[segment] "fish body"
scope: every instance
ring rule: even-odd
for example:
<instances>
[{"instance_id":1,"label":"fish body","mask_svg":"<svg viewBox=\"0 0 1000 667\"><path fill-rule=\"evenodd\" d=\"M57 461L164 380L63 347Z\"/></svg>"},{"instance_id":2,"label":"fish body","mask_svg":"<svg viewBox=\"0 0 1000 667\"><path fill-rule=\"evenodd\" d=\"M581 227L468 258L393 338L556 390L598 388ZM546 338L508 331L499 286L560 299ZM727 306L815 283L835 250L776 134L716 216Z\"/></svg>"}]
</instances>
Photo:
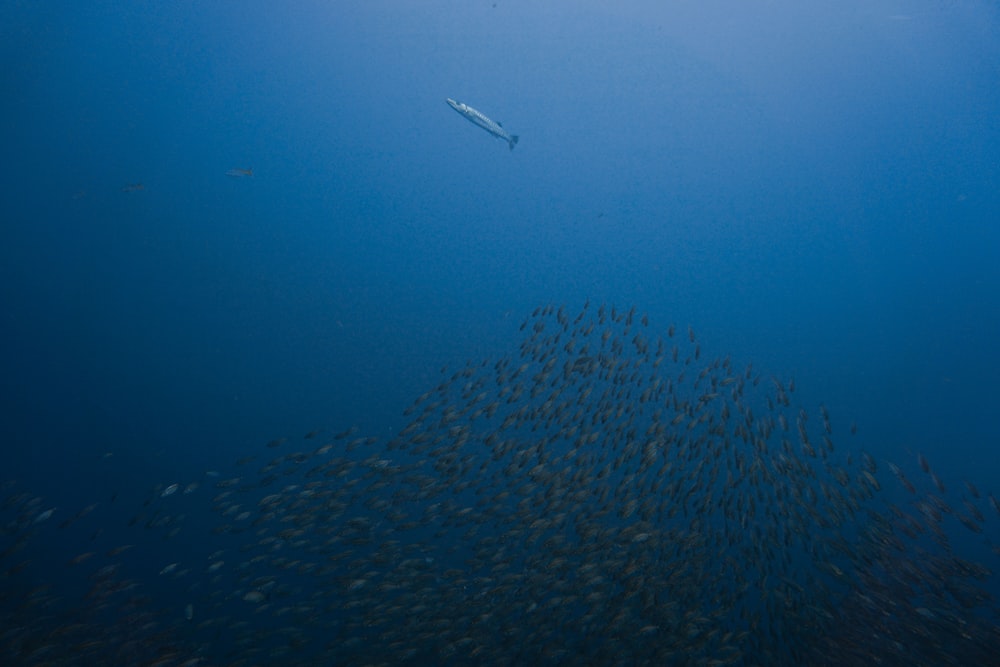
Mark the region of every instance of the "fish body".
<instances>
[{"instance_id":1,"label":"fish body","mask_svg":"<svg viewBox=\"0 0 1000 667\"><path fill-rule=\"evenodd\" d=\"M479 111L465 104L450 98L446 100L451 107L468 120L496 137L504 140L508 143L510 150L513 150L520 136L510 134L497 122L491 119Z\"/></svg>"}]
</instances>

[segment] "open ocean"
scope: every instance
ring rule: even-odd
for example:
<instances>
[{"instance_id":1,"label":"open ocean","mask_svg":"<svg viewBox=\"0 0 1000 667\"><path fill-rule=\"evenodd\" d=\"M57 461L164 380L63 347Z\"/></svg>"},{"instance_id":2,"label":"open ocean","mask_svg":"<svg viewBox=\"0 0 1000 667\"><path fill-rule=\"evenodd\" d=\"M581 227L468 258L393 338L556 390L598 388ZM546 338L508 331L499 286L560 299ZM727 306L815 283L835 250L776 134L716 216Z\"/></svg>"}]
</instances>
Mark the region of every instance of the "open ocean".
<instances>
[{"instance_id":1,"label":"open ocean","mask_svg":"<svg viewBox=\"0 0 1000 667\"><path fill-rule=\"evenodd\" d=\"M182 665L1000 665L1000 6L987 0L672 2L477 0L298 2L10 2L0 4L0 167L4 196L0 236L0 665ZM498 139L448 106L451 97L501 125Z\"/></svg>"}]
</instances>

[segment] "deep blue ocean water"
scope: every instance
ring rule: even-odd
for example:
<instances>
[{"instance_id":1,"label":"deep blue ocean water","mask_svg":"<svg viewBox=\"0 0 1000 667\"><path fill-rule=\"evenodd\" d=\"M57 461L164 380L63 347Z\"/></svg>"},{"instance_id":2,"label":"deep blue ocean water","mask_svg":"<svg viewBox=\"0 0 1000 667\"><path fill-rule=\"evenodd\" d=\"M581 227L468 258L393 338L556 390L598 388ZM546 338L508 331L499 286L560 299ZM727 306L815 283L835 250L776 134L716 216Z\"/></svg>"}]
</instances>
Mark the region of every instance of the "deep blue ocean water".
<instances>
[{"instance_id":1,"label":"deep blue ocean water","mask_svg":"<svg viewBox=\"0 0 1000 667\"><path fill-rule=\"evenodd\" d=\"M356 426L361 434L389 437L407 423L401 410L440 380L440 369L516 351L522 319L539 305L633 304L657 326L693 327L705 354L753 364L768 376L795 377L797 401L828 408L841 434L854 421L859 431L851 445L917 473L920 452L951 488L969 479L985 492L1000 493L997 432L1000 320L1000 14L995 3L967 1L612 3L477 2L5 3L0 8L0 100L4 202L0 236L0 474L54 506L76 508L117 493L140 497L157 483L200 478L279 437ZM521 137L514 151L458 116L444 103L448 96L469 103ZM995 515L985 534L964 535L969 551L999 538Z\"/></svg>"}]
</instances>

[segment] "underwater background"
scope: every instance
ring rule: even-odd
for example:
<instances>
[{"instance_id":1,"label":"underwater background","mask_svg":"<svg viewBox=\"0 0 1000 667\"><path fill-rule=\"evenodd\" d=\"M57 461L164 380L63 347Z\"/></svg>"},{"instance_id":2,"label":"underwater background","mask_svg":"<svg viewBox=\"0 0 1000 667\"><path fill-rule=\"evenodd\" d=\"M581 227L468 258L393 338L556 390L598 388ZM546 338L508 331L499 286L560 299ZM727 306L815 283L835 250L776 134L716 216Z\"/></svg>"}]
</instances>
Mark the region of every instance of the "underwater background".
<instances>
[{"instance_id":1,"label":"underwater background","mask_svg":"<svg viewBox=\"0 0 1000 667\"><path fill-rule=\"evenodd\" d=\"M251 654L240 641L215 654L208 639L184 639L184 595L159 574L169 562L206 561L203 552L238 551L232 534L210 548L183 530L164 538L148 505L168 500L167 485L197 483L176 525L210 525L213 488L243 456L271 457L266 443L318 431L391 441L411 422L404 409L460 368L517 354L530 330L519 327L540 307L643 312L653 330L697 338L702 359L723 358L785 384L793 377L795 404L830 412L837 456L869 454L889 497L905 503L886 461L957 507L966 499L985 514L977 532L953 521L947 552L996 569L1000 534L997 437L1000 312L1000 13L990 2L497 2L4 3L0 10L0 102L4 199L0 238L0 438L8 541L28 549L3 553L2 601L7 627L28 627L37 586L57 593L40 616L53 625L29 642L18 632L0 633L6 664L71 664L80 659L54 648L75 621L50 619L94 604L88 576L67 560L133 543L126 568L172 636L136 639L153 657L121 657L106 637L89 648L115 664L299 664L364 661L356 643ZM763 643L713 655L709 635L694 653L628 654L629 663L779 664ZM411 633L416 649L371 661L490 662L461 643L447 651ZM857 665L878 654L889 664L932 664L954 648L944 640L892 657L850 636ZM466 102L520 137L514 150L449 110L446 97ZM587 662L574 651L502 655L493 647L495 664ZM995 600L978 607L989 621L981 646L1000 647ZM483 472L449 470L444 482L460 496ZM319 628L351 612L349 608L298 610ZM202 590L223 588L212 572L187 575ZM1000 596L997 578L979 577L981 590ZM948 491L933 491L924 463ZM643 624L637 638L667 630ZM298 508L313 520L328 508ZM97 508L59 528L92 503ZM598 650L594 664L615 661Z\"/></svg>"}]
</instances>

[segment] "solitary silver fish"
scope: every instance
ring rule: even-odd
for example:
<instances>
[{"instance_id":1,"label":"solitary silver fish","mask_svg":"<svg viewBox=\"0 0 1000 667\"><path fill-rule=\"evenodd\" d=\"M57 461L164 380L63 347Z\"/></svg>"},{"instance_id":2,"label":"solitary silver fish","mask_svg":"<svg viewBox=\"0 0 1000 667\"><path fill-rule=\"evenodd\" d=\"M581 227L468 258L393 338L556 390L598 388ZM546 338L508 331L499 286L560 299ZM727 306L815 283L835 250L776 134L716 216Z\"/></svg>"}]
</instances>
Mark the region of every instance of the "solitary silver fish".
<instances>
[{"instance_id":1,"label":"solitary silver fish","mask_svg":"<svg viewBox=\"0 0 1000 667\"><path fill-rule=\"evenodd\" d=\"M469 121L482 128L494 136L508 142L511 151L519 140L518 135L512 135L502 128L501 124L489 118L479 111L465 104L448 97L447 103L454 109Z\"/></svg>"}]
</instances>

